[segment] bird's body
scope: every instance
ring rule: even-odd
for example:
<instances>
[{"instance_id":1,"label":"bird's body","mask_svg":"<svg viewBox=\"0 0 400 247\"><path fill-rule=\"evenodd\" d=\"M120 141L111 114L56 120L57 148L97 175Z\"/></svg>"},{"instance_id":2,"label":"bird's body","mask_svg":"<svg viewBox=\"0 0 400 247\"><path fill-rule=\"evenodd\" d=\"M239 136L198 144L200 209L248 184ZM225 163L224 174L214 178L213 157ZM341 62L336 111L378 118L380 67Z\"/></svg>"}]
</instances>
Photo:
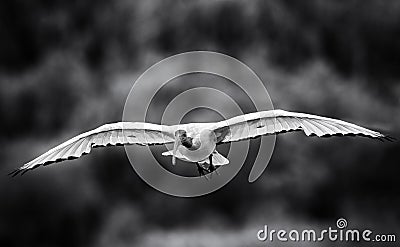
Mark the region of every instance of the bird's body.
<instances>
[{"instance_id":1,"label":"bird's body","mask_svg":"<svg viewBox=\"0 0 400 247\"><path fill-rule=\"evenodd\" d=\"M175 158L196 163L200 173L204 173L204 164L208 163L212 172L216 167L229 164L228 160L216 151L217 144L243 140L260 136L292 131L301 130L308 136L313 135L320 137L338 135L359 135L372 138L385 139L390 138L378 132L364 128L360 126L340 120L308 114L276 110L269 110L242 115L218 122L181 124L168 126L149 123L131 122L122 122L103 125L98 128L79 135L50 150L12 172L13 175L33 169L39 166L79 157L90 152L92 148L101 146L114 145L128 145L132 144L147 145L174 143L174 149L162 154L172 156L173 164L175 164Z\"/></svg>"},{"instance_id":2,"label":"bird's body","mask_svg":"<svg viewBox=\"0 0 400 247\"><path fill-rule=\"evenodd\" d=\"M176 158L191 162L197 162L202 161L208 159L210 155L214 152L216 148L216 144L217 140L214 132L206 128L200 128L201 125L193 124L189 124L186 131L187 141L182 141L182 145L179 145L176 152L180 155Z\"/></svg>"}]
</instances>

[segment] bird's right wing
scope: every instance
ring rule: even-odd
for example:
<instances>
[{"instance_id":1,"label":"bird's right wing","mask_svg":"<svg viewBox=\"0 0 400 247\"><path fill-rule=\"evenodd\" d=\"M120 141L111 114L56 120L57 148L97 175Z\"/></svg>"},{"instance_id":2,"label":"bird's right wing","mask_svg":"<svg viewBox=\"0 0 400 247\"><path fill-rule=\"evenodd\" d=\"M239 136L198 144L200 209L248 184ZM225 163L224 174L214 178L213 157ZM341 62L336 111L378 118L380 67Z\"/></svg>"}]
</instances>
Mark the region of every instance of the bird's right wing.
<instances>
[{"instance_id":1,"label":"bird's right wing","mask_svg":"<svg viewBox=\"0 0 400 247\"><path fill-rule=\"evenodd\" d=\"M334 119L315 115L279 110L271 110L251 113L235 117L216 123L215 122L214 132L216 135L218 143L238 141L264 135L278 134L291 131L302 130L307 136L314 135L321 137L323 136L344 135L360 135L378 139L385 138L389 140L391 138L378 132L350 123L338 119Z\"/></svg>"},{"instance_id":2,"label":"bird's right wing","mask_svg":"<svg viewBox=\"0 0 400 247\"><path fill-rule=\"evenodd\" d=\"M46 165L51 163L63 161L64 160L77 158L89 153L93 147L102 147L110 145L121 145L134 144L145 145L164 144L174 142L174 138L175 126L170 126L147 123L133 122L120 122L118 123L106 124L95 129L81 134L55 147L12 172L9 174L14 176L21 172L25 172L33 169L41 165Z\"/></svg>"}]
</instances>

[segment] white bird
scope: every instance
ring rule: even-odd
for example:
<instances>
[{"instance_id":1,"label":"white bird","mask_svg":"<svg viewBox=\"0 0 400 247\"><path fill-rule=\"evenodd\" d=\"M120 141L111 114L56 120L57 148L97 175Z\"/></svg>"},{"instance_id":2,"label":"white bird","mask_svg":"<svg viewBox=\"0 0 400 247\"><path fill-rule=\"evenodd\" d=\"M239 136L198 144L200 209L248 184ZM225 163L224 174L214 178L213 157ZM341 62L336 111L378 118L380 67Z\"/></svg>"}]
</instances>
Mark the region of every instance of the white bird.
<instances>
[{"instance_id":1,"label":"white bird","mask_svg":"<svg viewBox=\"0 0 400 247\"><path fill-rule=\"evenodd\" d=\"M392 140L391 138L380 133L351 123L336 119L301 113L278 110L266 111L256 112L238 116L218 122L206 123L194 123L174 125L162 125L138 122L121 122L102 125L95 129L81 134L55 147L10 173L14 176L21 172L24 173L40 166L69 159L77 158L89 153L92 148L113 145L128 145L132 144L147 145L174 143L174 149L163 153L164 156L172 156L172 163L175 164L177 158L184 161L196 163L199 174L204 176L206 172L213 172L217 167L228 164L229 160L215 150L218 144L243 140L260 136L276 134L291 131L302 130L308 136L315 135L319 137L331 136L358 135L373 138ZM208 169L204 164L208 163Z\"/></svg>"}]
</instances>

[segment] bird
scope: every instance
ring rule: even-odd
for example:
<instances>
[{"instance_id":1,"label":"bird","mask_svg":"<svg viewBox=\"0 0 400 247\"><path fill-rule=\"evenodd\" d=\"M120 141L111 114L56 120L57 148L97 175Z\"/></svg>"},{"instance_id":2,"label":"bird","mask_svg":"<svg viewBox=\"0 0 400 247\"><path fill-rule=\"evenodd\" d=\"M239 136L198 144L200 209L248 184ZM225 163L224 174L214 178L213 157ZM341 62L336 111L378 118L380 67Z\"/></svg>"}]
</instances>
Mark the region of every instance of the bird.
<instances>
[{"instance_id":1,"label":"bird","mask_svg":"<svg viewBox=\"0 0 400 247\"><path fill-rule=\"evenodd\" d=\"M97 128L81 134L70 139L51 149L27 163L11 172L11 176L25 173L40 166L44 166L49 164L77 158L89 153L93 148L118 145L160 145L173 143L173 149L162 153L163 156L172 156L172 164L175 165L177 159L196 164L199 175L202 176L215 171L219 167L229 164L229 160L218 152L216 147L220 144L240 141L267 135L271 135L295 131L302 131L308 136L328 137L333 136L361 136L383 140L393 141L394 138L366 128L342 120L303 113L280 110L268 110L248 113L217 122L201 123L192 123L172 125L165 125L142 122L120 122L105 124Z\"/></svg>"}]
</instances>

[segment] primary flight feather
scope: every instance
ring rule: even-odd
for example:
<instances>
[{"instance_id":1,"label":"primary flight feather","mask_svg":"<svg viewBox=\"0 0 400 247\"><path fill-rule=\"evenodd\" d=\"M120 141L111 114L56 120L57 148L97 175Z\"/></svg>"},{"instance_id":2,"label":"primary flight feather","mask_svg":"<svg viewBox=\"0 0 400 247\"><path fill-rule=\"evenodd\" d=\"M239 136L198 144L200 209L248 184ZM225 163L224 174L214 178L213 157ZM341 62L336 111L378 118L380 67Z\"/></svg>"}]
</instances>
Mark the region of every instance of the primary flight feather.
<instances>
[{"instance_id":1,"label":"primary flight feather","mask_svg":"<svg viewBox=\"0 0 400 247\"><path fill-rule=\"evenodd\" d=\"M14 176L20 173L24 173L40 166L69 159L78 158L90 152L92 148L113 145L129 145L133 144L148 145L174 143L174 149L162 154L173 157L172 163L175 164L175 158L195 163L201 176L205 171L212 172L216 167L229 164L229 160L217 152L216 146L221 143L239 141L264 135L278 134L284 132L302 130L307 136L314 135L318 137L340 135L359 135L374 138L391 140L390 138L378 132L350 123L341 120L302 113L291 112L280 110L270 110L245 114L218 122L181 124L168 126L149 123L131 122L122 122L103 125L95 129L81 134L53 148L9 174ZM205 168L205 163L209 164L209 168Z\"/></svg>"}]
</instances>

